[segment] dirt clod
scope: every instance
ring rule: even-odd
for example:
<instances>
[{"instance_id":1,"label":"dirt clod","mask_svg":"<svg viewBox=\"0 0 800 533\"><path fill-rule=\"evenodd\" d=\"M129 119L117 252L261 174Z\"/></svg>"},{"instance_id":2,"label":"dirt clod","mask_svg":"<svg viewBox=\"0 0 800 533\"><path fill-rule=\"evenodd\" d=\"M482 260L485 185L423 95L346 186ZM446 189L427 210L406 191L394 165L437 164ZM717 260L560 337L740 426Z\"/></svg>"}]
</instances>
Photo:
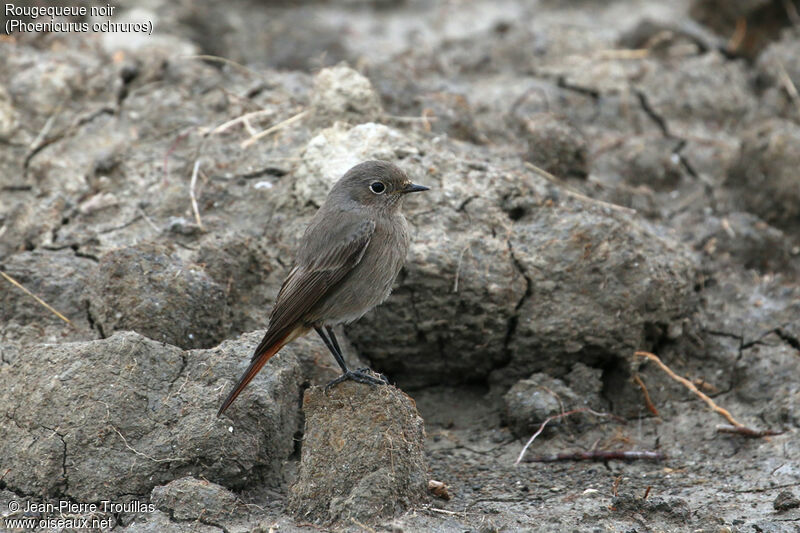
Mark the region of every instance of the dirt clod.
<instances>
[{"instance_id":1,"label":"dirt clod","mask_svg":"<svg viewBox=\"0 0 800 533\"><path fill-rule=\"evenodd\" d=\"M797 176L795 170L800 164L800 153L795 149L800 143L800 126L792 122L777 119L761 123L744 133L739 163L730 174L729 184L739 192L738 199L741 205L771 224L789 231L800 229L800 189L797 185Z\"/></svg>"},{"instance_id":2,"label":"dirt clod","mask_svg":"<svg viewBox=\"0 0 800 533\"><path fill-rule=\"evenodd\" d=\"M352 519L370 522L393 515L424 500L427 492L427 468L424 453L424 432L423 423L412 400L393 386L374 386L345 382L328 391L315 386L306 391L303 405L306 417L305 434L298 478L290 489L289 509L299 519L327 523Z\"/></svg>"},{"instance_id":3,"label":"dirt clod","mask_svg":"<svg viewBox=\"0 0 800 533\"><path fill-rule=\"evenodd\" d=\"M528 148L525 159L560 178L567 178L571 177L584 178L588 175L588 150L586 141L583 137L582 133L566 120L551 113L537 113L522 122L522 132L528 144Z\"/></svg>"},{"instance_id":4,"label":"dirt clod","mask_svg":"<svg viewBox=\"0 0 800 533\"><path fill-rule=\"evenodd\" d=\"M139 245L112 251L101 258L90 283L90 313L103 334L110 335L115 331L132 330L151 338L185 348L213 347L225 337L228 327L227 308L223 288L207 275L199 265L186 264L175 256L174 252L162 246L144 243Z\"/></svg>"},{"instance_id":5,"label":"dirt clod","mask_svg":"<svg viewBox=\"0 0 800 533\"><path fill-rule=\"evenodd\" d=\"M345 64L341 64L334 67L323 69L315 76L313 90L311 97L311 107L312 117L316 124L323 127L332 125L334 121L339 120L356 124L374 121L382 112L380 101L369 80Z\"/></svg>"},{"instance_id":6,"label":"dirt clod","mask_svg":"<svg viewBox=\"0 0 800 533\"><path fill-rule=\"evenodd\" d=\"M159 509L165 512L171 513L172 517L179 520L199 520L212 521L220 519L235 513L238 500L236 495L219 485L208 481L194 478L189 476L172 481L166 485L153 488L151 499L152 503Z\"/></svg>"},{"instance_id":7,"label":"dirt clod","mask_svg":"<svg viewBox=\"0 0 800 533\"><path fill-rule=\"evenodd\" d=\"M545 419L557 414L580 407L577 395L559 379L555 379L545 374L537 373L528 378L519 381L508 391L504 397L506 407L505 412L506 422L515 434L520 437L526 437L536 430Z\"/></svg>"},{"instance_id":8,"label":"dirt clod","mask_svg":"<svg viewBox=\"0 0 800 533\"><path fill-rule=\"evenodd\" d=\"M299 363L289 349L271 362L270 371L259 374L251 387L221 420L215 414L230 385L243 372L258 334L251 334L209 350L185 351L128 331L97 341L33 346L9 364L0 366L0 379L11 386L0 389L0 400L8 415L0 419L0 455L9 471L3 481L6 486L25 493L74 498L79 501L118 500L123 495L148 495L153 487L192 473L231 488L241 488L256 482L278 484L282 461L293 452L292 436L298 425L297 401L300 389Z\"/></svg>"},{"instance_id":9,"label":"dirt clod","mask_svg":"<svg viewBox=\"0 0 800 533\"><path fill-rule=\"evenodd\" d=\"M780 492L773 502L773 508L780 512L800 507L800 498L795 497L794 493L788 490L785 490Z\"/></svg>"}]
</instances>

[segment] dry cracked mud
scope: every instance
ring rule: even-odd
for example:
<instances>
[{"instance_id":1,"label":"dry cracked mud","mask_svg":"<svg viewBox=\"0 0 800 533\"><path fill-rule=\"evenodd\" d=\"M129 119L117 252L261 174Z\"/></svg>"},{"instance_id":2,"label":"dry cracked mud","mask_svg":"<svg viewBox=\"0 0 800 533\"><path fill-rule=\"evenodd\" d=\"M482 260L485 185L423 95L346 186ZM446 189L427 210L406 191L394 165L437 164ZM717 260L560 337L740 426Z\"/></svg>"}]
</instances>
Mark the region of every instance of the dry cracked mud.
<instances>
[{"instance_id":1,"label":"dry cracked mud","mask_svg":"<svg viewBox=\"0 0 800 533\"><path fill-rule=\"evenodd\" d=\"M153 20L151 37L119 33L17 33L0 39L0 337L0 519L41 518L108 519L103 529L124 532L365 531L417 532L615 531L800 532L800 182L800 32L797 0L462 1L398 0L183 2L119 0L113 20ZM275 357L222 419L215 411L250 358L306 223L335 180L357 161L390 159L432 190L404 206L413 230L410 254L389 301L340 332L350 364L380 371L399 389L367 390L355 384L325 394L315 387L337 375L336 364L316 337L297 340ZM780 433L763 439L716 431L726 420L636 351L651 352L746 426ZM117 507L63 512L14 510L14 502L99 505L105 500ZM61 319L11 279L63 314Z\"/></svg>"}]
</instances>

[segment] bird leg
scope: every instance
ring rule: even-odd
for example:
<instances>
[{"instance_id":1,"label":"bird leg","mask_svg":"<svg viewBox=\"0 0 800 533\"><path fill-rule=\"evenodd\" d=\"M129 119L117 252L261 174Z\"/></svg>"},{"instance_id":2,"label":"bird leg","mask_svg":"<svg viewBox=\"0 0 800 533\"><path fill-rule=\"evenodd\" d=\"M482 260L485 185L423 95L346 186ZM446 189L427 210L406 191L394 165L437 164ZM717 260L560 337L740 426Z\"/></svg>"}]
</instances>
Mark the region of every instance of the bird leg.
<instances>
[{"instance_id":1,"label":"bird leg","mask_svg":"<svg viewBox=\"0 0 800 533\"><path fill-rule=\"evenodd\" d=\"M354 371L347 368L340 348L332 327L326 325L327 336L321 327L314 327L319 336L320 336L342 370L342 375L331 381L326 385L326 389L333 387L347 380L352 380L361 383L372 385L381 385L388 384L388 380L383 376L377 378L370 374L368 368L359 369Z\"/></svg>"},{"instance_id":2,"label":"bird leg","mask_svg":"<svg viewBox=\"0 0 800 533\"><path fill-rule=\"evenodd\" d=\"M322 328L315 326L315 330L322 339L324 343L335 359L337 363L340 367L342 369L343 373L347 373L349 370L346 365L340 350L338 346L338 342L332 340L328 338Z\"/></svg>"},{"instance_id":3,"label":"bird leg","mask_svg":"<svg viewBox=\"0 0 800 533\"><path fill-rule=\"evenodd\" d=\"M334 330L332 326L325 326L325 330L326 330L333 345L333 346L340 355L342 354L342 351L339 345L335 335Z\"/></svg>"}]
</instances>

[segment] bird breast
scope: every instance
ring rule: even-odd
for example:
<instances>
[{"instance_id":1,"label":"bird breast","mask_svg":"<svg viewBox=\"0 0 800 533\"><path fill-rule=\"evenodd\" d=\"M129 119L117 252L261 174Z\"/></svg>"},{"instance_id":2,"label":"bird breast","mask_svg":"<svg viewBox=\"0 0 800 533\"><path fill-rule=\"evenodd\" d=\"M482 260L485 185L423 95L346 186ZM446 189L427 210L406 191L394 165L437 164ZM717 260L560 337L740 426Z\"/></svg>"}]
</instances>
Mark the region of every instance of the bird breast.
<instances>
[{"instance_id":1,"label":"bird breast","mask_svg":"<svg viewBox=\"0 0 800 533\"><path fill-rule=\"evenodd\" d=\"M400 213L377 222L375 231L361 260L332 293L330 298L326 298L326 309L321 309L314 314L324 318L324 325L332 325L351 322L358 319L371 309L384 301L390 295L393 284L405 261L410 242L408 226L404 216Z\"/></svg>"}]
</instances>

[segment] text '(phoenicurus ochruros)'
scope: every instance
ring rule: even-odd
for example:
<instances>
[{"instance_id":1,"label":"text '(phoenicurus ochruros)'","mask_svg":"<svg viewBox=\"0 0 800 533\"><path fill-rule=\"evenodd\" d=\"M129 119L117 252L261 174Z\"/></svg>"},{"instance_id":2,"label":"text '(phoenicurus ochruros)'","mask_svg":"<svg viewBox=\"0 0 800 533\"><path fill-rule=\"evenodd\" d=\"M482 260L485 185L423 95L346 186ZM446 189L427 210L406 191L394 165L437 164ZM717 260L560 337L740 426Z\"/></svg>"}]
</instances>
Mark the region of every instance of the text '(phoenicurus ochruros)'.
<instances>
[{"instance_id":1,"label":"text '(phoenicurus ochruros)'","mask_svg":"<svg viewBox=\"0 0 800 533\"><path fill-rule=\"evenodd\" d=\"M428 190L425 186L413 184L401 169L386 161L367 161L353 167L335 184L307 228L301 240L294 265L282 285L271 313L267 332L255 351L250 365L221 406L218 415L223 413L272 356L288 343L314 329L320 336L342 370L342 375L329 383L329 387L348 380L371 384L385 383L364 370L350 370L346 365L332 326L354 321L386 299L405 260L409 245L408 223L400 210L405 194Z\"/></svg>"}]
</instances>

